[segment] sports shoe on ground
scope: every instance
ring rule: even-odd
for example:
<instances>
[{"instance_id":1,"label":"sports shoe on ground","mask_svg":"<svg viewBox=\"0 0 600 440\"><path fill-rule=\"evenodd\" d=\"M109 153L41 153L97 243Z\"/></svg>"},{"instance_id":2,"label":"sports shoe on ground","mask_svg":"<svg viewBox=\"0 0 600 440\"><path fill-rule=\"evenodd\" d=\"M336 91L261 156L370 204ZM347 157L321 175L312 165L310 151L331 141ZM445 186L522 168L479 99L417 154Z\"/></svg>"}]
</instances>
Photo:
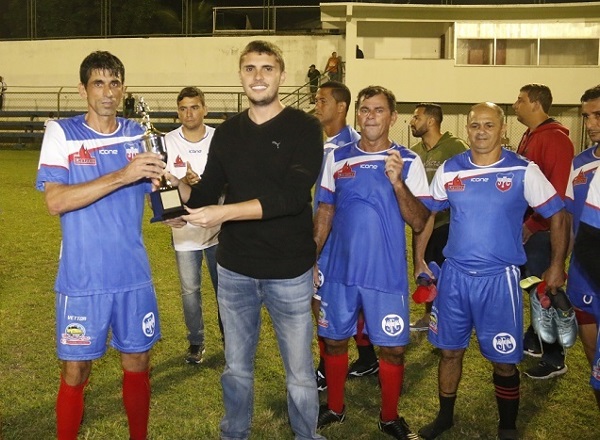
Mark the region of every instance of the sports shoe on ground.
<instances>
[{"instance_id":1,"label":"sports shoe on ground","mask_svg":"<svg viewBox=\"0 0 600 440\"><path fill-rule=\"evenodd\" d=\"M345 406L341 413L337 413L328 408L327 404L324 404L319 407L319 412L317 424L317 429L320 429L334 423L343 423L346 417L346 413Z\"/></svg>"},{"instance_id":2,"label":"sports shoe on ground","mask_svg":"<svg viewBox=\"0 0 600 440\"><path fill-rule=\"evenodd\" d=\"M578 330L574 309L572 308L566 311L554 308L553 318L555 327L557 332L557 339L560 345L565 348L571 348L575 343L577 338Z\"/></svg>"},{"instance_id":3,"label":"sports shoe on ground","mask_svg":"<svg viewBox=\"0 0 600 440\"><path fill-rule=\"evenodd\" d=\"M554 322L553 316L555 312L554 308L543 308L537 293L535 290L530 293L531 315L531 322L535 331L543 341L550 344L555 342L557 337L557 331Z\"/></svg>"},{"instance_id":4,"label":"sports shoe on ground","mask_svg":"<svg viewBox=\"0 0 600 440\"><path fill-rule=\"evenodd\" d=\"M538 365L529 369L525 370L525 375L533 379L547 379L565 374L568 369L566 364L557 367L547 363L541 360Z\"/></svg>"},{"instance_id":5,"label":"sports shoe on ground","mask_svg":"<svg viewBox=\"0 0 600 440\"><path fill-rule=\"evenodd\" d=\"M523 342L523 346L524 354L534 357L538 358L542 358L542 351L541 344L539 338L531 326L525 333Z\"/></svg>"},{"instance_id":6,"label":"sports shoe on ground","mask_svg":"<svg viewBox=\"0 0 600 440\"><path fill-rule=\"evenodd\" d=\"M432 440L436 438L444 432L453 427L453 423L447 424L442 424L437 417L434 421L423 427L417 433L426 440Z\"/></svg>"},{"instance_id":7,"label":"sports shoe on ground","mask_svg":"<svg viewBox=\"0 0 600 440\"><path fill-rule=\"evenodd\" d=\"M394 420L388 422L384 422L379 419L378 425L379 429L383 432L391 436L396 439L403 440L418 440L419 436L411 431L407 423L403 417L399 417Z\"/></svg>"},{"instance_id":8,"label":"sports shoe on ground","mask_svg":"<svg viewBox=\"0 0 600 440\"><path fill-rule=\"evenodd\" d=\"M327 384L325 376L321 370L317 369L316 372L317 388L319 392L323 391L327 389Z\"/></svg>"},{"instance_id":9,"label":"sports shoe on ground","mask_svg":"<svg viewBox=\"0 0 600 440\"><path fill-rule=\"evenodd\" d=\"M185 362L189 364L200 364L203 360L203 356L205 352L205 345L189 345L188 352L185 358Z\"/></svg>"},{"instance_id":10,"label":"sports shoe on ground","mask_svg":"<svg viewBox=\"0 0 600 440\"><path fill-rule=\"evenodd\" d=\"M351 365L348 372L348 378L355 378L367 376L376 374L379 370L379 364L378 360L368 364L363 364L359 359L354 362Z\"/></svg>"},{"instance_id":11,"label":"sports shoe on ground","mask_svg":"<svg viewBox=\"0 0 600 440\"><path fill-rule=\"evenodd\" d=\"M498 429L498 440L518 440L518 431L515 429Z\"/></svg>"},{"instance_id":12,"label":"sports shoe on ground","mask_svg":"<svg viewBox=\"0 0 600 440\"><path fill-rule=\"evenodd\" d=\"M411 332L415 332L428 331L429 327L429 320L425 318L422 317L413 323L410 324L410 330Z\"/></svg>"}]
</instances>

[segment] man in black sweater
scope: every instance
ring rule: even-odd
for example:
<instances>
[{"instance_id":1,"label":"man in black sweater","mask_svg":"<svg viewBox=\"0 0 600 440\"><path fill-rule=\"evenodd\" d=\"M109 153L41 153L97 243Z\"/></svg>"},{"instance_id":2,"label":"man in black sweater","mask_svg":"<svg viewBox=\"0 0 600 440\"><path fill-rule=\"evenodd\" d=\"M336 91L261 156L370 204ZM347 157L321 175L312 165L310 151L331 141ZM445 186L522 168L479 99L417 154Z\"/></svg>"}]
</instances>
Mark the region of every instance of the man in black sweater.
<instances>
[{"instance_id":1,"label":"man in black sweater","mask_svg":"<svg viewBox=\"0 0 600 440\"><path fill-rule=\"evenodd\" d=\"M323 155L323 148L320 123L317 119L299 110L284 107L278 96L279 85L285 80L285 66L279 48L268 42L252 41L241 53L239 67L240 80L250 103L249 109L227 120L217 129L213 138L206 167L199 183L191 187L170 176L172 183L177 186L190 214L168 222L171 226L185 222L205 227L222 224L217 254L219 282L218 301L224 327L226 367L222 379L225 414L221 422L221 439L244 439L249 437L253 404L253 363L259 336L261 306L265 304L273 323L286 373L289 421L297 439L323 439L316 432L318 399L311 348L312 336L311 299L313 291L312 267L315 262L316 249L312 234L311 189L318 175ZM216 204L225 187L225 205Z\"/></svg>"}]
</instances>

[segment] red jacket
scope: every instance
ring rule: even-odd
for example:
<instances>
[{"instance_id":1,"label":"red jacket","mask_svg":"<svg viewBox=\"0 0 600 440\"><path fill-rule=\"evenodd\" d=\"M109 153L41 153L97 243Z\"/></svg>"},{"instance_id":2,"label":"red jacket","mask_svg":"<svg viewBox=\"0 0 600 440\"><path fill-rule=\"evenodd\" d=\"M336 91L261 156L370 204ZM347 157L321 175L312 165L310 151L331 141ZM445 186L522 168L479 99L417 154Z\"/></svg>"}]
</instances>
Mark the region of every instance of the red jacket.
<instances>
[{"instance_id":1,"label":"red jacket","mask_svg":"<svg viewBox=\"0 0 600 440\"><path fill-rule=\"evenodd\" d=\"M520 142L517 152L538 165L545 176L552 184L560 196L564 199L574 153L574 147L569 137L569 130L554 119L549 118L533 130L527 129ZM537 213L528 211L524 223L532 233L549 230L550 222Z\"/></svg>"}]
</instances>

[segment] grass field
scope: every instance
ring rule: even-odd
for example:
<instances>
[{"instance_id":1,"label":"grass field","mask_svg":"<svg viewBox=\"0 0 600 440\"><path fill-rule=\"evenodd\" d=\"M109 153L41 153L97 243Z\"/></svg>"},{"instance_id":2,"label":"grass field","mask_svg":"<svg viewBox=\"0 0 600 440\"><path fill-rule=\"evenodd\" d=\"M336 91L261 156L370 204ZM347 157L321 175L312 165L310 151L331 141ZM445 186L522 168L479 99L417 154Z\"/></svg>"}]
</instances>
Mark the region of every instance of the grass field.
<instances>
[{"instance_id":1,"label":"grass field","mask_svg":"<svg viewBox=\"0 0 600 440\"><path fill-rule=\"evenodd\" d=\"M59 369L55 354L53 285L56 273L60 234L58 218L49 216L43 202L43 195L34 190L38 151L0 150L0 440L44 440L54 438L54 402L59 380ZM204 299L207 330L207 351L204 363L199 367L186 365L182 358L187 347L173 253L167 227L146 223L144 232L158 295L164 337L153 351L150 435L151 440L217 439L222 407L219 378L224 365L216 318L214 296L208 282ZM569 370L566 376L545 381L522 380L521 410L518 425L523 439L538 440L568 439L583 440L600 439L600 416L588 384L589 370L579 341L566 357ZM455 427L439 439L493 439L496 433L497 415L490 366L480 355L474 338L465 358L464 374L457 401ZM252 439L293 439L286 418L286 395L281 361L266 313L256 363L256 391ZM84 421L80 433L80 439L127 439L127 425L121 402L121 373L117 353L111 348L104 358L95 362L90 384L87 389ZM437 355L423 336L412 341L408 349L405 386L399 409L415 431L433 418L437 410ZM344 424L328 428L322 432L330 439L389 439L377 431L379 396L376 377L351 381L347 385L347 418ZM533 365L534 359L524 359L521 371Z\"/></svg>"}]
</instances>

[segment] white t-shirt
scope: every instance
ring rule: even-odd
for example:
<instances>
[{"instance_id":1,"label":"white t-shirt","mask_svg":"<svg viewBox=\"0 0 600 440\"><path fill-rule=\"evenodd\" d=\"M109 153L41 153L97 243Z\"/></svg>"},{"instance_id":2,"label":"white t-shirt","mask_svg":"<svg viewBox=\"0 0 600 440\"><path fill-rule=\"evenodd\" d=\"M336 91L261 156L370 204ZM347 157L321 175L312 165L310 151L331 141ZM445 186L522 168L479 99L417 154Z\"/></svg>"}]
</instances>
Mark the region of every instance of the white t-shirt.
<instances>
[{"instance_id":1,"label":"white t-shirt","mask_svg":"<svg viewBox=\"0 0 600 440\"><path fill-rule=\"evenodd\" d=\"M198 142L190 142L183 137L182 126L166 134L165 139L168 154L167 165L167 170L172 174L178 178L186 176L187 162L190 162L192 168L197 174L201 175L206 165L211 141L215 130L214 128L205 125L205 136ZM176 251L186 251L201 250L213 246L217 244L220 227L205 228L188 224L181 228L172 228L173 244Z\"/></svg>"}]
</instances>

